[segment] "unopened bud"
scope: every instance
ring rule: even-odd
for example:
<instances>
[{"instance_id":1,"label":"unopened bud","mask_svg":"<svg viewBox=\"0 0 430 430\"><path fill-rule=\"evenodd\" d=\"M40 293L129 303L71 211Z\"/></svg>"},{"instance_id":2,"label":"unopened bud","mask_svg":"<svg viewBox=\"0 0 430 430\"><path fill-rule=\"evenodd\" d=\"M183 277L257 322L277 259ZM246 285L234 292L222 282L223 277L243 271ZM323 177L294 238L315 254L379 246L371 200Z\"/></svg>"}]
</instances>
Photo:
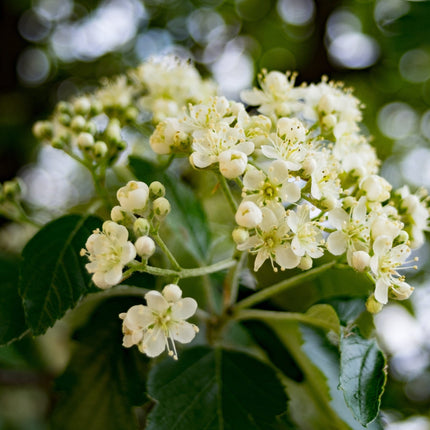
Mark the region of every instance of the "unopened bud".
<instances>
[{"instance_id":1,"label":"unopened bud","mask_svg":"<svg viewBox=\"0 0 430 430\"><path fill-rule=\"evenodd\" d=\"M302 257L301 256L300 262L298 266L301 270L307 270L311 269L313 265L313 261L311 257L306 255Z\"/></svg>"},{"instance_id":2,"label":"unopened bud","mask_svg":"<svg viewBox=\"0 0 430 430\"><path fill-rule=\"evenodd\" d=\"M379 313L382 309L383 308L383 304L382 304L376 300L373 294L367 299L366 304L366 308L371 314L375 314Z\"/></svg>"},{"instance_id":3,"label":"unopened bud","mask_svg":"<svg viewBox=\"0 0 430 430\"><path fill-rule=\"evenodd\" d=\"M94 145L94 137L90 134L86 132L81 132L78 137L77 142L78 145L81 150L86 150L90 148Z\"/></svg>"},{"instance_id":4,"label":"unopened bud","mask_svg":"<svg viewBox=\"0 0 430 430\"><path fill-rule=\"evenodd\" d=\"M141 236L136 240L135 245L136 251L138 255L145 259L149 258L154 254L156 247L154 241L150 237L146 236Z\"/></svg>"},{"instance_id":5,"label":"unopened bud","mask_svg":"<svg viewBox=\"0 0 430 430\"><path fill-rule=\"evenodd\" d=\"M90 113L93 115L97 115L101 113L103 109L103 104L98 100L94 100L91 102L91 106Z\"/></svg>"},{"instance_id":6,"label":"unopened bud","mask_svg":"<svg viewBox=\"0 0 430 430\"><path fill-rule=\"evenodd\" d=\"M354 251L352 255L351 261L351 265L355 270L359 272L363 272L369 267L370 261L371 258L367 252L363 251Z\"/></svg>"},{"instance_id":7,"label":"unopened bud","mask_svg":"<svg viewBox=\"0 0 430 430\"><path fill-rule=\"evenodd\" d=\"M74 101L73 106L76 113L84 115L88 114L91 108L91 104L90 100L86 97L80 97Z\"/></svg>"},{"instance_id":8,"label":"unopened bud","mask_svg":"<svg viewBox=\"0 0 430 430\"><path fill-rule=\"evenodd\" d=\"M237 245L239 245L243 243L249 238L249 234L248 230L238 227L240 228L235 228L232 233L232 237L234 241Z\"/></svg>"},{"instance_id":9,"label":"unopened bud","mask_svg":"<svg viewBox=\"0 0 430 430\"><path fill-rule=\"evenodd\" d=\"M125 118L127 121L132 122L136 121L136 120L138 116L138 111L135 107L131 106L132 107L128 107L125 112Z\"/></svg>"},{"instance_id":10,"label":"unopened bud","mask_svg":"<svg viewBox=\"0 0 430 430\"><path fill-rule=\"evenodd\" d=\"M70 124L71 129L76 132L83 131L86 125L86 121L84 117L80 115L76 115L72 120Z\"/></svg>"},{"instance_id":11,"label":"unopened bud","mask_svg":"<svg viewBox=\"0 0 430 430\"><path fill-rule=\"evenodd\" d=\"M135 231L136 236L146 236L149 234L150 228L150 224L148 220L144 218L138 218L134 223L133 227L134 233Z\"/></svg>"},{"instance_id":12,"label":"unopened bud","mask_svg":"<svg viewBox=\"0 0 430 430\"><path fill-rule=\"evenodd\" d=\"M36 138L40 140L53 138L52 137L53 133L53 127L51 122L49 121L39 121L34 124L33 129L33 133Z\"/></svg>"},{"instance_id":13,"label":"unopened bud","mask_svg":"<svg viewBox=\"0 0 430 430\"><path fill-rule=\"evenodd\" d=\"M182 291L178 285L174 284L168 284L163 288L162 293L165 299L169 302L177 302L181 299L182 295Z\"/></svg>"},{"instance_id":14,"label":"unopened bud","mask_svg":"<svg viewBox=\"0 0 430 430\"><path fill-rule=\"evenodd\" d=\"M70 103L64 101L60 101L57 105L57 109L60 113L64 113L70 115L72 112L72 107Z\"/></svg>"},{"instance_id":15,"label":"unopened bud","mask_svg":"<svg viewBox=\"0 0 430 430\"><path fill-rule=\"evenodd\" d=\"M160 197L153 201L153 209L154 213L157 217L162 218L168 215L171 210L171 206L168 200L164 197Z\"/></svg>"},{"instance_id":16,"label":"unopened bud","mask_svg":"<svg viewBox=\"0 0 430 430\"><path fill-rule=\"evenodd\" d=\"M12 199L17 197L21 192L21 188L20 183L18 179L15 179L10 181L6 181L3 185L3 191L6 198Z\"/></svg>"},{"instance_id":17,"label":"unopened bud","mask_svg":"<svg viewBox=\"0 0 430 430\"><path fill-rule=\"evenodd\" d=\"M69 126L71 122L71 117L67 114L60 114L58 118L58 120L61 124L65 126Z\"/></svg>"},{"instance_id":18,"label":"unopened bud","mask_svg":"<svg viewBox=\"0 0 430 430\"><path fill-rule=\"evenodd\" d=\"M85 131L93 135L95 135L97 131L97 127L95 123L92 121L87 121L86 125L84 129L84 131Z\"/></svg>"},{"instance_id":19,"label":"unopened bud","mask_svg":"<svg viewBox=\"0 0 430 430\"><path fill-rule=\"evenodd\" d=\"M148 199L149 193L149 189L146 183L138 181L129 181L125 186L120 188L117 193L117 197L120 204L123 208L131 212L136 211L140 211L144 210Z\"/></svg>"},{"instance_id":20,"label":"unopened bud","mask_svg":"<svg viewBox=\"0 0 430 430\"><path fill-rule=\"evenodd\" d=\"M159 197L164 197L165 193L165 188L163 184L158 181L155 181L150 184L149 189L150 197L151 199L155 199Z\"/></svg>"},{"instance_id":21,"label":"unopened bud","mask_svg":"<svg viewBox=\"0 0 430 430\"><path fill-rule=\"evenodd\" d=\"M329 115L325 115L322 120L322 124L328 129L331 129L335 127L337 123L337 119L335 115L331 114Z\"/></svg>"},{"instance_id":22,"label":"unopened bud","mask_svg":"<svg viewBox=\"0 0 430 430\"><path fill-rule=\"evenodd\" d=\"M105 142L101 141L97 141L94 145L93 151L96 158L104 158L108 151L108 148Z\"/></svg>"},{"instance_id":23,"label":"unopened bud","mask_svg":"<svg viewBox=\"0 0 430 430\"><path fill-rule=\"evenodd\" d=\"M113 142L116 143L121 141L121 129L120 125L119 120L115 119L112 119L109 123L106 129L105 133L107 138Z\"/></svg>"}]
</instances>

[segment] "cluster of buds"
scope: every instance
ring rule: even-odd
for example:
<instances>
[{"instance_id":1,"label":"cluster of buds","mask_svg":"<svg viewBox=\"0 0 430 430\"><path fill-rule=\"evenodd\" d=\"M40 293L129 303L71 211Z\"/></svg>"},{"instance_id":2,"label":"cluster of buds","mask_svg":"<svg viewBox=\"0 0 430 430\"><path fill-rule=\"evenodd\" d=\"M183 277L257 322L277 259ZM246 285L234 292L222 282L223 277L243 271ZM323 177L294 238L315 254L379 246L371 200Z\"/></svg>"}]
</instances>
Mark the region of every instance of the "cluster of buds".
<instances>
[{"instance_id":1,"label":"cluster of buds","mask_svg":"<svg viewBox=\"0 0 430 430\"><path fill-rule=\"evenodd\" d=\"M111 220L105 222L101 231L96 229L86 242L86 249L82 249L81 256L86 255L90 261L86 266L89 273L93 273L93 282L100 288L108 288L119 283L125 266L129 265L138 256L145 262L156 252L156 246L154 240L149 236L158 230L160 224L170 212L171 208L169 201L164 197L165 191L164 185L157 181L152 182L149 186L145 182L131 181L117 191L117 198L120 203L111 210ZM129 236L134 238L134 243L129 241Z\"/></svg>"},{"instance_id":2,"label":"cluster of buds","mask_svg":"<svg viewBox=\"0 0 430 430\"><path fill-rule=\"evenodd\" d=\"M60 102L57 106L53 116L50 120L37 122L32 129L37 138L82 160L93 165L111 165L118 157L121 151L125 149L126 144L121 135L122 124L119 118L112 118L108 120L103 115L103 106L96 97L88 95L79 97L70 102Z\"/></svg>"}]
</instances>

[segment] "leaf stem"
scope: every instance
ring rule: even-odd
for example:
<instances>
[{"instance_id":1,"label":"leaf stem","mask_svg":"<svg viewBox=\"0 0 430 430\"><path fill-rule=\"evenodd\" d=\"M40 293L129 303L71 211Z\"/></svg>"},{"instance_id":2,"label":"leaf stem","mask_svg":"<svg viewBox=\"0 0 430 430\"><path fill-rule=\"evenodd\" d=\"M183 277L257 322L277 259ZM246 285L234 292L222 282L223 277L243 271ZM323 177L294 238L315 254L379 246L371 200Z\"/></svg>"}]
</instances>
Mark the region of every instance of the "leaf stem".
<instances>
[{"instance_id":1,"label":"leaf stem","mask_svg":"<svg viewBox=\"0 0 430 430\"><path fill-rule=\"evenodd\" d=\"M211 265L195 268L179 268L178 270L166 269L150 266L145 263L141 263L133 264L123 275L122 282L129 277L135 272L143 272L157 276L169 277L170 276L180 279L203 276L212 273L226 269L236 264L236 259L225 259Z\"/></svg>"},{"instance_id":2,"label":"leaf stem","mask_svg":"<svg viewBox=\"0 0 430 430\"><path fill-rule=\"evenodd\" d=\"M165 243L161 238L158 233L159 232L154 232L152 235L157 244L161 249L167 257L172 265L175 271L181 271L181 267Z\"/></svg>"},{"instance_id":3,"label":"leaf stem","mask_svg":"<svg viewBox=\"0 0 430 430\"><path fill-rule=\"evenodd\" d=\"M233 317L236 320L247 320L251 319L272 320L280 320L284 321L288 320L292 321L305 323L314 326L318 327L322 327L328 330L336 331L339 328L328 322L326 322L319 318L308 315L302 313L288 312L271 311L255 309L245 309L237 312Z\"/></svg>"},{"instance_id":4,"label":"leaf stem","mask_svg":"<svg viewBox=\"0 0 430 430\"><path fill-rule=\"evenodd\" d=\"M221 187L234 214L237 210L237 204L233 196L229 186L226 179L223 175L219 174L218 176Z\"/></svg>"},{"instance_id":5,"label":"leaf stem","mask_svg":"<svg viewBox=\"0 0 430 430\"><path fill-rule=\"evenodd\" d=\"M257 292L237 303L233 308L236 311L248 308L288 289L296 286L304 282L312 279L318 275L333 267L337 263L336 259L330 262L309 270L280 282Z\"/></svg>"},{"instance_id":6,"label":"leaf stem","mask_svg":"<svg viewBox=\"0 0 430 430\"><path fill-rule=\"evenodd\" d=\"M238 293L239 285L240 275L242 268L247 256L247 252L242 252L236 264L231 267L229 272L226 277L224 284L223 293L223 306L225 310L230 307L236 302Z\"/></svg>"}]
</instances>

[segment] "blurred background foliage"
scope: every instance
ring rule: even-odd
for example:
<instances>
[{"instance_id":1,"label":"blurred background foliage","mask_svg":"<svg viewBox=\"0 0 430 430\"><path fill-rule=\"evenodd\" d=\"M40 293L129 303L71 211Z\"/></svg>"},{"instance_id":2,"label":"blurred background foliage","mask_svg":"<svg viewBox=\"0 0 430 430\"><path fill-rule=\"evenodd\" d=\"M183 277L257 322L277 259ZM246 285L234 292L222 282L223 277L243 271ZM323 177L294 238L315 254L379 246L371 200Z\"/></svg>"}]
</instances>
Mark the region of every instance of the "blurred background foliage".
<instances>
[{"instance_id":1,"label":"blurred background foliage","mask_svg":"<svg viewBox=\"0 0 430 430\"><path fill-rule=\"evenodd\" d=\"M223 94L237 99L241 90L256 83L256 74L261 68L298 71L298 81L317 82L325 73L330 79L343 81L347 87L354 87L356 96L365 104L363 126L371 137L383 162L382 173L396 188L406 182L413 188L430 185L430 2L396 0L61 0L3 0L0 5L0 181L19 175L27 182L29 202L41 205L60 205L59 200L71 197L70 185L79 183L79 174L67 177L68 164L42 155L31 133L32 123L48 116L58 101L95 87L102 77L116 75L153 55L172 53L192 59L204 75L214 75ZM380 339L390 357L390 381L383 399L383 407L388 429L430 430L430 335L428 265L429 247L420 252L421 270L415 277L417 290L408 306L390 305L375 319ZM66 360L63 349L52 346L63 341L53 332L35 343L28 339L0 349L0 429L44 429L46 416L53 401L47 394L53 375L63 368ZM11 235L1 241L7 245Z\"/></svg>"}]
</instances>

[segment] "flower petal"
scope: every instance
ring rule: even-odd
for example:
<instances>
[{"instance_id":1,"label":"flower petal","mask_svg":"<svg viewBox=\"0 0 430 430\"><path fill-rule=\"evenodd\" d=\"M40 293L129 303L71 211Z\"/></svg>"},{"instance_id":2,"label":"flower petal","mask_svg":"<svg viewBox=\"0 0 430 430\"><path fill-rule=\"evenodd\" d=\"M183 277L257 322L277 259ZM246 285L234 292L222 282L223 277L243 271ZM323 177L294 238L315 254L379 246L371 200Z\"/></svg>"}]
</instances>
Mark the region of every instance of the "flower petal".
<instances>
[{"instance_id":1,"label":"flower petal","mask_svg":"<svg viewBox=\"0 0 430 430\"><path fill-rule=\"evenodd\" d=\"M183 320L187 319L192 316L196 312L197 308L197 301L192 298L188 297L179 300L171 306L172 316L173 320Z\"/></svg>"},{"instance_id":2,"label":"flower petal","mask_svg":"<svg viewBox=\"0 0 430 430\"><path fill-rule=\"evenodd\" d=\"M196 330L193 325L185 321L182 321L178 323L171 326L170 330L170 336L176 341L183 343L187 343L191 342L194 338L196 334Z\"/></svg>"},{"instance_id":3,"label":"flower petal","mask_svg":"<svg viewBox=\"0 0 430 430\"><path fill-rule=\"evenodd\" d=\"M329 252L333 254L334 255L339 255L343 254L346 250L347 246L347 238L345 234L341 231L337 231L332 233L328 236L326 245Z\"/></svg>"},{"instance_id":4,"label":"flower petal","mask_svg":"<svg viewBox=\"0 0 430 430\"><path fill-rule=\"evenodd\" d=\"M147 302L147 304L150 309L159 313L163 313L164 312L168 309L169 305L169 304L159 291L152 290L145 294L145 298Z\"/></svg>"},{"instance_id":5,"label":"flower petal","mask_svg":"<svg viewBox=\"0 0 430 430\"><path fill-rule=\"evenodd\" d=\"M376 300L382 304L386 304L388 301L388 289L389 285L382 279L378 279L376 282L375 291L374 295Z\"/></svg>"},{"instance_id":6,"label":"flower petal","mask_svg":"<svg viewBox=\"0 0 430 430\"><path fill-rule=\"evenodd\" d=\"M276 261L282 268L289 269L296 268L299 264L301 259L292 250L290 246L285 246L283 247L278 247L275 251Z\"/></svg>"},{"instance_id":7,"label":"flower petal","mask_svg":"<svg viewBox=\"0 0 430 430\"><path fill-rule=\"evenodd\" d=\"M165 350L166 346L166 338L164 333L162 329L152 331L148 331L145 335L140 346L140 350L150 357L155 357L161 354Z\"/></svg>"}]
</instances>

